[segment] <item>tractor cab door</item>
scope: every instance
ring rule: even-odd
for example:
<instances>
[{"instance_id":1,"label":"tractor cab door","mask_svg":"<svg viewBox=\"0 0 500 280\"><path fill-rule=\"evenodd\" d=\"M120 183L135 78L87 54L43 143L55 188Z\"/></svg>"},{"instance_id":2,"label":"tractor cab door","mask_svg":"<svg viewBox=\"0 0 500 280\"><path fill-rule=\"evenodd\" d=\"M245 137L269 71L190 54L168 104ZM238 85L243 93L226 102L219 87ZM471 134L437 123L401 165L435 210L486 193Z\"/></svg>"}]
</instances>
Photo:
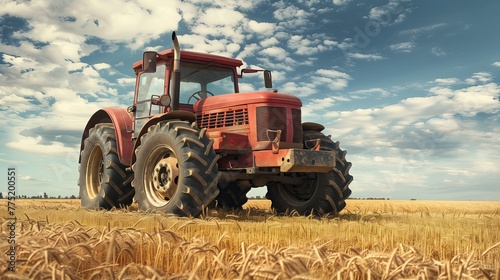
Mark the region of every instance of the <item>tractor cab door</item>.
<instances>
[{"instance_id":1,"label":"tractor cab door","mask_svg":"<svg viewBox=\"0 0 500 280\"><path fill-rule=\"evenodd\" d=\"M167 70L166 65L158 65L155 73L141 73L139 78L137 92L135 101L134 136L138 136L137 135L145 123L154 115L161 113L163 113L164 107L152 101L157 99L165 93L166 88L165 77Z\"/></svg>"}]
</instances>

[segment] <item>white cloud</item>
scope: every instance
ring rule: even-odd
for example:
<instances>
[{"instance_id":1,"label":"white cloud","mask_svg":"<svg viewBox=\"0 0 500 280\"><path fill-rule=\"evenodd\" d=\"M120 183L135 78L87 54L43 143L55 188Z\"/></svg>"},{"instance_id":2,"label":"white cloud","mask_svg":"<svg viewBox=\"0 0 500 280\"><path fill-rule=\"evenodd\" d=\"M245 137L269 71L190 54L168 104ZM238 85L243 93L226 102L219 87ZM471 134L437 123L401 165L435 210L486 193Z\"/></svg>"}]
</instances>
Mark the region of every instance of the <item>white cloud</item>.
<instances>
[{"instance_id":1,"label":"white cloud","mask_svg":"<svg viewBox=\"0 0 500 280\"><path fill-rule=\"evenodd\" d=\"M328 70L326 69L320 69L315 72L318 74L327 77L334 78L351 79L350 75L347 74L333 69Z\"/></svg>"},{"instance_id":2,"label":"white cloud","mask_svg":"<svg viewBox=\"0 0 500 280\"><path fill-rule=\"evenodd\" d=\"M316 91L315 87L310 85L311 84L304 83L300 83L300 84L293 82L287 82L280 87L279 91L285 93L287 93L295 95L299 97L306 97L312 95L316 93Z\"/></svg>"},{"instance_id":3,"label":"white cloud","mask_svg":"<svg viewBox=\"0 0 500 280\"><path fill-rule=\"evenodd\" d=\"M269 36L273 34L275 26L273 23L259 22L258 22L254 20L250 20L248 24L249 26L250 31L254 32L265 37L265 36Z\"/></svg>"},{"instance_id":4,"label":"white cloud","mask_svg":"<svg viewBox=\"0 0 500 280\"><path fill-rule=\"evenodd\" d=\"M34 178L28 175L24 175L24 176L19 177L19 180L27 181L34 180Z\"/></svg>"},{"instance_id":5,"label":"white cloud","mask_svg":"<svg viewBox=\"0 0 500 280\"><path fill-rule=\"evenodd\" d=\"M489 114L500 111L500 101L493 99L500 94L500 86L490 83L490 84L468 87L452 91L452 95L433 95L425 97L415 97L404 99L397 103L378 108L326 113L326 115L336 119L333 123L337 136L343 138L348 139L353 143L359 143L360 147L363 143L379 141L381 147L385 147L386 143L393 143L390 145L398 145L398 143L412 143L427 135L447 135L448 139L439 143L438 139L433 139L433 145L446 148L446 145L455 145L453 141L464 143L464 141L474 142L459 137L465 137L461 122L461 116L474 116L480 112ZM475 128L470 126L467 130L474 130L467 137L480 138L478 130L482 126L478 124ZM406 134L409 138L401 138L398 142L397 138ZM417 148L416 144L411 144Z\"/></svg>"},{"instance_id":6,"label":"white cloud","mask_svg":"<svg viewBox=\"0 0 500 280\"><path fill-rule=\"evenodd\" d=\"M441 85L454 85L460 83L460 80L456 78L437 78L439 79L435 79L434 82Z\"/></svg>"},{"instance_id":7,"label":"white cloud","mask_svg":"<svg viewBox=\"0 0 500 280\"><path fill-rule=\"evenodd\" d=\"M23 137L19 138L14 142L5 143L7 147L26 152L30 153L41 154L52 154L69 153L73 153L77 151L77 147L65 147L62 143L58 142L53 142L49 144L42 144L42 136L35 137Z\"/></svg>"},{"instance_id":8,"label":"white cloud","mask_svg":"<svg viewBox=\"0 0 500 280\"><path fill-rule=\"evenodd\" d=\"M387 4L371 8L367 18L383 26L395 24L399 24L405 20L410 9L405 9L403 3L405 1L393 0L389 0Z\"/></svg>"},{"instance_id":9,"label":"white cloud","mask_svg":"<svg viewBox=\"0 0 500 280\"><path fill-rule=\"evenodd\" d=\"M433 54L438 57L442 57L447 56L447 53L444 51L439 47L433 47L431 50L432 54Z\"/></svg>"},{"instance_id":10,"label":"white cloud","mask_svg":"<svg viewBox=\"0 0 500 280\"><path fill-rule=\"evenodd\" d=\"M388 91L381 88L373 88L369 89L366 89L354 91L348 94L354 98L367 98L372 96L373 95L377 95L381 97L387 97L391 95L392 94Z\"/></svg>"},{"instance_id":11,"label":"white cloud","mask_svg":"<svg viewBox=\"0 0 500 280\"><path fill-rule=\"evenodd\" d=\"M483 83L483 84L491 81L492 80L492 76L490 73L484 72L476 72L478 73L474 73L471 77L466 79L465 82L472 85L476 84Z\"/></svg>"},{"instance_id":12,"label":"white cloud","mask_svg":"<svg viewBox=\"0 0 500 280\"><path fill-rule=\"evenodd\" d=\"M274 18L278 20L280 26L288 28L299 28L305 26L309 21L308 19L312 14L291 4L287 1L282 0L272 5L277 9L273 13Z\"/></svg>"},{"instance_id":13,"label":"white cloud","mask_svg":"<svg viewBox=\"0 0 500 280\"><path fill-rule=\"evenodd\" d=\"M500 67L500 62L494 62L492 65L496 67Z\"/></svg>"},{"instance_id":14,"label":"white cloud","mask_svg":"<svg viewBox=\"0 0 500 280\"><path fill-rule=\"evenodd\" d=\"M301 35L292 35L288 41L288 47L293 50L295 50L295 53L299 55L305 55L309 56L315 54L319 52L323 52L328 50L332 50L337 44L335 41L327 39L319 38L323 35L317 34L313 35L309 35L305 37Z\"/></svg>"},{"instance_id":15,"label":"white cloud","mask_svg":"<svg viewBox=\"0 0 500 280\"><path fill-rule=\"evenodd\" d=\"M260 45L265 48L273 46L279 44L279 42L275 37L271 37L260 41Z\"/></svg>"},{"instance_id":16,"label":"white cloud","mask_svg":"<svg viewBox=\"0 0 500 280\"><path fill-rule=\"evenodd\" d=\"M333 0L333 4L337 6L341 6L346 5L352 0Z\"/></svg>"},{"instance_id":17,"label":"white cloud","mask_svg":"<svg viewBox=\"0 0 500 280\"><path fill-rule=\"evenodd\" d=\"M215 8L211 8L205 9L205 12L201 14L199 21L203 23L208 26L235 26L240 24L244 21L245 17L242 13L226 7L222 8ZM257 27L259 23L255 22L251 25Z\"/></svg>"},{"instance_id":18,"label":"white cloud","mask_svg":"<svg viewBox=\"0 0 500 280\"><path fill-rule=\"evenodd\" d=\"M415 43L411 42L401 42L403 43L393 44L389 46L392 51L399 52L409 53L410 52L415 48Z\"/></svg>"},{"instance_id":19,"label":"white cloud","mask_svg":"<svg viewBox=\"0 0 500 280\"><path fill-rule=\"evenodd\" d=\"M384 59L384 57L379 54L371 54L353 53L348 53L348 57L355 59L366 60L371 61L375 61Z\"/></svg>"},{"instance_id":20,"label":"white cloud","mask_svg":"<svg viewBox=\"0 0 500 280\"><path fill-rule=\"evenodd\" d=\"M112 68L111 67L109 64L105 63L96 63L98 64L94 64L93 67L97 70L99 71L100 70Z\"/></svg>"},{"instance_id":21,"label":"white cloud","mask_svg":"<svg viewBox=\"0 0 500 280\"><path fill-rule=\"evenodd\" d=\"M253 84L246 83L240 82L239 84L239 88L240 92L253 92L257 90L254 86Z\"/></svg>"},{"instance_id":22,"label":"white cloud","mask_svg":"<svg viewBox=\"0 0 500 280\"><path fill-rule=\"evenodd\" d=\"M61 5L53 1L15 3L17 2L7 2L2 8L2 13L7 13L13 15L27 18L33 28L25 33L19 33L18 37L29 38L43 42L49 42L53 45L57 45L62 49L69 49L72 54L85 42L87 36L93 36L110 41L125 43L131 48L136 49L141 47L150 40L158 38L163 33L177 29L181 17L177 11L178 3L171 3L171 5L157 5L154 1L124 2L117 0L108 1L104 3L96 0L91 0L84 2L69 2ZM165 18L170 19L165 22Z\"/></svg>"},{"instance_id":23,"label":"white cloud","mask_svg":"<svg viewBox=\"0 0 500 280\"><path fill-rule=\"evenodd\" d=\"M348 81L352 79L351 76L346 73L341 72L333 69L320 69L315 72L315 75L311 78L315 86L325 86L332 90L342 90L348 86Z\"/></svg>"},{"instance_id":24,"label":"white cloud","mask_svg":"<svg viewBox=\"0 0 500 280\"><path fill-rule=\"evenodd\" d=\"M448 97L453 95L454 93L452 89L446 87L442 87L438 86L439 87L433 87L428 91L436 95L441 95L446 96ZM451 84L443 84L446 85L453 85Z\"/></svg>"},{"instance_id":25,"label":"white cloud","mask_svg":"<svg viewBox=\"0 0 500 280\"><path fill-rule=\"evenodd\" d=\"M481 112L486 112L490 113L500 109L500 102L496 99L500 93L500 89L498 85L493 83L488 84L475 86L455 91L455 94L452 99L454 107L452 107L455 112L456 113L468 116L474 116Z\"/></svg>"},{"instance_id":26,"label":"white cloud","mask_svg":"<svg viewBox=\"0 0 500 280\"><path fill-rule=\"evenodd\" d=\"M273 46L262 50L261 53L261 54L273 57L274 58L281 61L286 59L288 55L288 52L284 49L280 47Z\"/></svg>"},{"instance_id":27,"label":"white cloud","mask_svg":"<svg viewBox=\"0 0 500 280\"><path fill-rule=\"evenodd\" d=\"M445 27L449 24L443 23L437 23L439 24L435 24L421 27L417 28L409 29L399 32L400 35L405 35L418 36L422 34L428 33Z\"/></svg>"}]
</instances>

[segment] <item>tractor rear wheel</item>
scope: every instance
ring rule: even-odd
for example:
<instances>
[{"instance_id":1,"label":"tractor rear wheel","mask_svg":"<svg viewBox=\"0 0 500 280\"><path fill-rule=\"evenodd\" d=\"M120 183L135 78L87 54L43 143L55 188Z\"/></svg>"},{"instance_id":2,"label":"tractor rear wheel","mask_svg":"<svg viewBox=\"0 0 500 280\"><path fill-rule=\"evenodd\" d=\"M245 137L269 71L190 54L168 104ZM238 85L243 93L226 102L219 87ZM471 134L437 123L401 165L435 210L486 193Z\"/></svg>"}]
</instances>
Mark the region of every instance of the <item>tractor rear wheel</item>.
<instances>
[{"instance_id":1,"label":"tractor rear wheel","mask_svg":"<svg viewBox=\"0 0 500 280\"><path fill-rule=\"evenodd\" d=\"M248 201L247 194L250 191L251 187L241 187L234 183L230 183L224 186L219 185L219 195L215 199L210 206L215 208L235 210L241 210L243 205Z\"/></svg>"},{"instance_id":2,"label":"tractor rear wheel","mask_svg":"<svg viewBox=\"0 0 500 280\"><path fill-rule=\"evenodd\" d=\"M131 204L134 194L134 190L131 186L132 174L125 170L126 166L122 165L119 160L117 153L117 148L115 130L112 124L107 123L103 124L98 124L89 130L89 135L84 141L84 147L81 153L81 163L79 167L79 171L80 175L78 183L80 191L81 204L84 208L93 209L110 209L114 207L124 207Z\"/></svg>"},{"instance_id":3,"label":"tractor rear wheel","mask_svg":"<svg viewBox=\"0 0 500 280\"><path fill-rule=\"evenodd\" d=\"M198 217L204 208L212 202L219 192L217 185L220 175L217 164L218 158L212 147L213 142L205 134L205 129L199 130L195 123L191 124L185 121L173 120L166 120L151 126L146 134L141 137L141 143L135 152L136 160L132 167L135 175L132 183L135 190L135 199L140 210L160 212L190 217Z\"/></svg>"},{"instance_id":4,"label":"tractor rear wheel","mask_svg":"<svg viewBox=\"0 0 500 280\"><path fill-rule=\"evenodd\" d=\"M278 182L268 183L268 192L266 196L272 201L272 208L280 214L289 214L296 212L302 215L316 214L317 215L327 215L325 214L337 215L346 205L345 200L350 196L351 192L349 185L354 178L348 173L352 164L345 159L346 151L339 149L339 142L334 142L322 133L317 131L304 131L304 148L307 148L305 143L311 140L320 139L320 150L333 151L337 152L335 168L327 173L299 173L295 175L305 182L301 185L289 185Z\"/></svg>"}]
</instances>

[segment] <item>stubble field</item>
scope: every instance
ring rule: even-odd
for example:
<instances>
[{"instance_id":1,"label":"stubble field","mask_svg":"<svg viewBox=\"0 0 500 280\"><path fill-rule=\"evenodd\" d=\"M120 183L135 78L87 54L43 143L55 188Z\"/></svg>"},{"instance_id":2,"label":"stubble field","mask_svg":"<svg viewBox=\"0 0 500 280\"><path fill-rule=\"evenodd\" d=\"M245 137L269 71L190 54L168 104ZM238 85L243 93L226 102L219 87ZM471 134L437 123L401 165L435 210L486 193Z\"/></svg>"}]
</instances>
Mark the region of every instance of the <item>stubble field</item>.
<instances>
[{"instance_id":1,"label":"stubble field","mask_svg":"<svg viewBox=\"0 0 500 280\"><path fill-rule=\"evenodd\" d=\"M0 274L2 279L403 279L500 279L500 202L397 201L363 200L348 200L348 207L337 217L283 217L274 215L270 210L270 202L266 200L250 200L242 211L225 211L207 210L200 219L177 218L161 214L139 212L134 204L126 210L92 211L80 208L78 200L16 200L16 274L7 271L9 244L5 241L9 238L7 200L0 200L1 243Z\"/></svg>"}]
</instances>

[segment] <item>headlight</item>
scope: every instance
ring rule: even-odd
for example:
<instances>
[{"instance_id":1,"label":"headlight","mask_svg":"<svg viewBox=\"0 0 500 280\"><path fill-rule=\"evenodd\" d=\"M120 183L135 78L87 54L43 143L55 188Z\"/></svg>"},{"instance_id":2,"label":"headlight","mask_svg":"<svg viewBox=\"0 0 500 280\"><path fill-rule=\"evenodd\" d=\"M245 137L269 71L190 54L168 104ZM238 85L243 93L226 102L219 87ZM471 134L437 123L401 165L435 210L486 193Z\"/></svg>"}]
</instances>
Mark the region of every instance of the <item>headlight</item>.
<instances>
[{"instance_id":1,"label":"headlight","mask_svg":"<svg viewBox=\"0 0 500 280\"><path fill-rule=\"evenodd\" d=\"M159 100L159 102L161 105L162 106L169 106L171 102L171 99L169 95L162 95Z\"/></svg>"}]
</instances>

